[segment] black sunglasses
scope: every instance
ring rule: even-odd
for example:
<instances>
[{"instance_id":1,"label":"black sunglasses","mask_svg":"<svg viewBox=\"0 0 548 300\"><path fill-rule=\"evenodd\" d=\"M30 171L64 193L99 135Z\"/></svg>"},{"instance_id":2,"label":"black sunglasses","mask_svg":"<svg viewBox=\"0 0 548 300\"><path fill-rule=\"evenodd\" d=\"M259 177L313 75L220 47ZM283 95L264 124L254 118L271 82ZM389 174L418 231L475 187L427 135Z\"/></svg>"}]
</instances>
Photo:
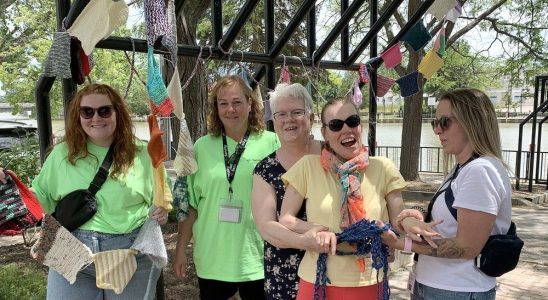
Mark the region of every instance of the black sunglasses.
<instances>
[{"instance_id":1,"label":"black sunglasses","mask_svg":"<svg viewBox=\"0 0 548 300\"><path fill-rule=\"evenodd\" d=\"M435 130L437 126L440 126L441 130L444 131L448 129L451 124L451 120L453 117L442 116L441 118L432 120L431 123L433 130Z\"/></svg>"},{"instance_id":2,"label":"black sunglasses","mask_svg":"<svg viewBox=\"0 0 548 300\"><path fill-rule=\"evenodd\" d=\"M333 119L328 122L328 124L324 124L324 126L327 126L331 131L336 132L340 131L343 127L346 122L347 127L354 128L360 125L361 121L360 116L356 114L350 116L345 120L344 121L339 119Z\"/></svg>"},{"instance_id":3,"label":"black sunglasses","mask_svg":"<svg viewBox=\"0 0 548 300\"><path fill-rule=\"evenodd\" d=\"M81 117L85 119L90 119L94 117L96 111L100 118L110 118L113 112L113 106L111 105L107 105L105 106L101 106L97 108L93 108L88 106L80 106L79 111Z\"/></svg>"}]
</instances>

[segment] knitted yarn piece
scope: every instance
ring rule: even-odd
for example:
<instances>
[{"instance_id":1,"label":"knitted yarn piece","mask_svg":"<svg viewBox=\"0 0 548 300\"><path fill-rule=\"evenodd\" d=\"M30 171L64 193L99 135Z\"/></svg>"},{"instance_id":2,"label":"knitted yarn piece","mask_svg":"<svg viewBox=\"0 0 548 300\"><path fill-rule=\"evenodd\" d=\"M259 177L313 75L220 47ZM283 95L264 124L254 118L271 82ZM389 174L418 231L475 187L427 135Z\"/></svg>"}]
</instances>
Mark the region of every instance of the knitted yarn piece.
<instances>
[{"instance_id":1,"label":"knitted yarn piece","mask_svg":"<svg viewBox=\"0 0 548 300\"><path fill-rule=\"evenodd\" d=\"M166 180L166 172L163 163L158 166L158 167L153 169L153 182L154 186L153 191L153 204L158 207L161 207L168 211L171 211L173 207L172 206L173 199L171 189L168 184Z\"/></svg>"},{"instance_id":2,"label":"knitted yarn piece","mask_svg":"<svg viewBox=\"0 0 548 300\"><path fill-rule=\"evenodd\" d=\"M6 183L0 183L0 225L1 225L13 219L18 218L27 214L28 210L23 201L19 191L12 178L10 174L6 172L6 176L5 177Z\"/></svg>"},{"instance_id":3,"label":"knitted yarn piece","mask_svg":"<svg viewBox=\"0 0 548 300\"><path fill-rule=\"evenodd\" d=\"M353 89L353 95L352 97L354 105L359 107L362 103L363 99L363 96L361 90L359 86L359 80L358 78L355 82Z\"/></svg>"},{"instance_id":4,"label":"knitted yarn piece","mask_svg":"<svg viewBox=\"0 0 548 300\"><path fill-rule=\"evenodd\" d=\"M423 20L421 19L403 36L401 40L407 42L411 46L414 51L417 51L421 49L430 41L432 37L430 33L423 24Z\"/></svg>"},{"instance_id":5,"label":"knitted yarn piece","mask_svg":"<svg viewBox=\"0 0 548 300\"><path fill-rule=\"evenodd\" d=\"M395 81L391 78L383 76L379 74L377 74L377 87L376 96L379 97L383 97L390 89L394 83Z\"/></svg>"},{"instance_id":6,"label":"knitted yarn piece","mask_svg":"<svg viewBox=\"0 0 548 300\"><path fill-rule=\"evenodd\" d=\"M400 43L398 42L392 46L386 50L386 51L381 54L381 58L383 59L385 67L388 69L391 69L401 63L402 58L402 54L400 50Z\"/></svg>"},{"instance_id":7,"label":"knitted yarn piece","mask_svg":"<svg viewBox=\"0 0 548 300\"><path fill-rule=\"evenodd\" d=\"M157 221L149 218L145 222L141 228L139 233L131 248L138 251L142 254L147 255L155 266L160 269L166 266L168 258L162 233L161 228Z\"/></svg>"},{"instance_id":8,"label":"knitted yarn piece","mask_svg":"<svg viewBox=\"0 0 548 300\"><path fill-rule=\"evenodd\" d=\"M427 52L425 56L421 62L418 67L418 72L419 72L425 77L423 78L430 79L444 64L444 60L437 54L435 50L432 49Z\"/></svg>"},{"instance_id":9,"label":"knitted yarn piece","mask_svg":"<svg viewBox=\"0 0 548 300\"><path fill-rule=\"evenodd\" d=\"M184 119L183 103L182 94L182 90L178 68L174 68L174 73L167 88L169 97L173 105L173 112L180 120Z\"/></svg>"},{"instance_id":10,"label":"knitted yarn piece","mask_svg":"<svg viewBox=\"0 0 548 300\"><path fill-rule=\"evenodd\" d=\"M433 50L437 52L440 56L443 56L445 53L446 48L445 43L445 24L442 24L442 26L437 37L433 47Z\"/></svg>"},{"instance_id":11,"label":"knitted yarn piece","mask_svg":"<svg viewBox=\"0 0 548 300\"><path fill-rule=\"evenodd\" d=\"M187 181L187 176L177 176L177 177L173 186L173 205L176 212L176 217L178 222L182 222L188 217L189 211L189 199Z\"/></svg>"},{"instance_id":12,"label":"knitted yarn piece","mask_svg":"<svg viewBox=\"0 0 548 300\"><path fill-rule=\"evenodd\" d=\"M53 43L44 62L44 76L49 77L59 77L67 79L72 77L70 65L71 60L70 55L70 41L71 39L69 33L65 32L56 32L54 36Z\"/></svg>"},{"instance_id":13,"label":"knitted yarn piece","mask_svg":"<svg viewBox=\"0 0 548 300\"><path fill-rule=\"evenodd\" d=\"M446 20L451 21L449 22L455 23L462 13L462 6L458 0L456 4L446 15Z\"/></svg>"},{"instance_id":14,"label":"knitted yarn piece","mask_svg":"<svg viewBox=\"0 0 548 300\"><path fill-rule=\"evenodd\" d=\"M125 1L101 0L91 0L84 8L73 24L67 31L71 36L76 37L81 41L83 49L86 55L89 55L100 40L110 36L112 32L127 22L129 10Z\"/></svg>"},{"instance_id":15,"label":"knitted yarn piece","mask_svg":"<svg viewBox=\"0 0 548 300\"><path fill-rule=\"evenodd\" d=\"M443 19L448 12L450 10L454 7L455 7L457 1L455 0L436 0L429 8L426 12L432 15L439 21Z\"/></svg>"},{"instance_id":16,"label":"knitted yarn piece","mask_svg":"<svg viewBox=\"0 0 548 300\"><path fill-rule=\"evenodd\" d=\"M288 68L289 67L284 65L282 68L280 77L280 81L283 83L291 84L290 77L290 73Z\"/></svg>"},{"instance_id":17,"label":"knitted yarn piece","mask_svg":"<svg viewBox=\"0 0 548 300\"><path fill-rule=\"evenodd\" d=\"M178 146L176 156L173 165L176 172L177 176L186 176L192 174L197 171L198 167L195 159L192 140L190 136L190 133L185 119L181 119L180 132Z\"/></svg>"},{"instance_id":18,"label":"knitted yarn piece","mask_svg":"<svg viewBox=\"0 0 548 300\"><path fill-rule=\"evenodd\" d=\"M264 108L264 104L261 91L259 85L257 85L253 92L255 94L257 101L257 105L260 110L263 110ZM309 87L307 83L307 91ZM309 93L310 94L311 94L310 90Z\"/></svg>"},{"instance_id":19,"label":"knitted yarn piece","mask_svg":"<svg viewBox=\"0 0 548 300\"><path fill-rule=\"evenodd\" d=\"M137 251L130 249L116 249L118 250L105 251L94 254L93 256L96 272L96 287L103 289L111 289L117 294L121 294L134 274L137 268L137 264L135 256Z\"/></svg>"},{"instance_id":20,"label":"knitted yarn piece","mask_svg":"<svg viewBox=\"0 0 548 300\"><path fill-rule=\"evenodd\" d=\"M72 77L74 81L78 84L83 84L85 81L85 76L82 70L83 70L82 65L80 53L82 52L81 43L77 38L71 38L70 56L71 56L70 62Z\"/></svg>"},{"instance_id":21,"label":"knitted yarn piece","mask_svg":"<svg viewBox=\"0 0 548 300\"><path fill-rule=\"evenodd\" d=\"M156 117L153 115L149 115L147 119L148 121L150 135L150 139L147 145L147 150L151 159L154 168L158 168L163 162L167 158L167 154L161 137L163 133L160 129Z\"/></svg>"},{"instance_id":22,"label":"knitted yarn piece","mask_svg":"<svg viewBox=\"0 0 548 300\"><path fill-rule=\"evenodd\" d=\"M41 219L44 212L42 207L34 194L11 170L4 170L11 178L17 187L22 200L24 203L27 209L37 221Z\"/></svg>"},{"instance_id":23,"label":"knitted yarn piece","mask_svg":"<svg viewBox=\"0 0 548 300\"><path fill-rule=\"evenodd\" d=\"M409 97L419 92L420 88L418 82L419 72L415 71L398 79L396 82L400 87L402 97Z\"/></svg>"},{"instance_id":24,"label":"knitted yarn piece","mask_svg":"<svg viewBox=\"0 0 548 300\"><path fill-rule=\"evenodd\" d=\"M152 114L157 114L158 113L163 116L169 116L173 110L173 105L171 100L169 97L167 89L161 75L160 70L154 57L153 48L149 46L147 56L148 61L147 76L147 90L149 97L151 100Z\"/></svg>"},{"instance_id":25,"label":"knitted yarn piece","mask_svg":"<svg viewBox=\"0 0 548 300\"><path fill-rule=\"evenodd\" d=\"M156 41L157 37L171 35L171 27L168 21L167 14L167 8L164 0L145 0L144 3L145 18L147 38L147 43L149 47L152 47Z\"/></svg>"},{"instance_id":26,"label":"knitted yarn piece","mask_svg":"<svg viewBox=\"0 0 548 300\"><path fill-rule=\"evenodd\" d=\"M57 272L65 278L72 284L74 283L78 272L93 263L93 259L91 250L57 222L51 215L45 213L42 223L41 237L37 241L31 248L31 256Z\"/></svg>"}]
</instances>

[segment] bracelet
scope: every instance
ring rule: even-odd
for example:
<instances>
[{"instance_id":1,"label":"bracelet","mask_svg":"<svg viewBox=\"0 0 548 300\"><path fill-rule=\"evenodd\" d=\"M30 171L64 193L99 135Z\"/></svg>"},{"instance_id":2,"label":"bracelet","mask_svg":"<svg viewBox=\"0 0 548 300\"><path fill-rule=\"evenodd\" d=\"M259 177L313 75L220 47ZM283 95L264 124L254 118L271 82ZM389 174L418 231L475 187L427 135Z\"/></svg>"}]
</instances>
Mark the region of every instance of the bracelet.
<instances>
[{"instance_id":1,"label":"bracelet","mask_svg":"<svg viewBox=\"0 0 548 300\"><path fill-rule=\"evenodd\" d=\"M414 206L409 209L413 209L417 210L423 214L423 217L426 217L427 216L427 212L423 207L419 206Z\"/></svg>"},{"instance_id":2,"label":"bracelet","mask_svg":"<svg viewBox=\"0 0 548 300\"><path fill-rule=\"evenodd\" d=\"M406 235L404 238L404 249L400 252L403 254L412 254L412 239L408 236Z\"/></svg>"}]
</instances>

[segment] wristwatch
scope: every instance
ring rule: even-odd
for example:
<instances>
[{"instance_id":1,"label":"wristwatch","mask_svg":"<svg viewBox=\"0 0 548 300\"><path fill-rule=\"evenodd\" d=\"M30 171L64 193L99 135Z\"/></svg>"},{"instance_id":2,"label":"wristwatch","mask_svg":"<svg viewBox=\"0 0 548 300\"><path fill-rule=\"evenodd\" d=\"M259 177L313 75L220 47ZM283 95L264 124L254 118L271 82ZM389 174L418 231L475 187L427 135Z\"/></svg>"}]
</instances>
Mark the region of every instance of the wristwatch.
<instances>
[{"instance_id":1,"label":"wristwatch","mask_svg":"<svg viewBox=\"0 0 548 300\"><path fill-rule=\"evenodd\" d=\"M406 235L404 239L404 249L400 252L403 254L412 254L412 239L408 236Z\"/></svg>"}]
</instances>

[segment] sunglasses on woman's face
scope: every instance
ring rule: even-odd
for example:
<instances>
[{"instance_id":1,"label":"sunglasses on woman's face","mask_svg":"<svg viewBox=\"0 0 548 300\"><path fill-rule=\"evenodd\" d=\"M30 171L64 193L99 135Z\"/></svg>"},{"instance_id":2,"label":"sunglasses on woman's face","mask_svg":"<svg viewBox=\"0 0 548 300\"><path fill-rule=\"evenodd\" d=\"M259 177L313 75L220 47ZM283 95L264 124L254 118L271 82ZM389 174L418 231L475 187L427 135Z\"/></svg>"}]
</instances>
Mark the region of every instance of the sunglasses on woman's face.
<instances>
[{"instance_id":1,"label":"sunglasses on woman's face","mask_svg":"<svg viewBox=\"0 0 548 300\"><path fill-rule=\"evenodd\" d=\"M441 118L432 120L431 123L433 130L435 130L437 126L440 126L441 130L444 131L448 129L451 124L451 120L453 117L442 116Z\"/></svg>"},{"instance_id":2,"label":"sunglasses on woman's face","mask_svg":"<svg viewBox=\"0 0 548 300\"><path fill-rule=\"evenodd\" d=\"M96 111L100 118L110 118L113 112L113 106L111 105L107 105L105 106L101 106L97 108L93 108L88 106L80 106L79 110L80 116L84 119L90 119L94 117Z\"/></svg>"},{"instance_id":3,"label":"sunglasses on woman's face","mask_svg":"<svg viewBox=\"0 0 548 300\"><path fill-rule=\"evenodd\" d=\"M328 122L328 124L325 124L331 131L336 132L340 131L343 127L345 123L349 128L354 128L360 125L361 121L360 116L356 114L350 116L345 120L344 121L339 119L333 119Z\"/></svg>"}]
</instances>

